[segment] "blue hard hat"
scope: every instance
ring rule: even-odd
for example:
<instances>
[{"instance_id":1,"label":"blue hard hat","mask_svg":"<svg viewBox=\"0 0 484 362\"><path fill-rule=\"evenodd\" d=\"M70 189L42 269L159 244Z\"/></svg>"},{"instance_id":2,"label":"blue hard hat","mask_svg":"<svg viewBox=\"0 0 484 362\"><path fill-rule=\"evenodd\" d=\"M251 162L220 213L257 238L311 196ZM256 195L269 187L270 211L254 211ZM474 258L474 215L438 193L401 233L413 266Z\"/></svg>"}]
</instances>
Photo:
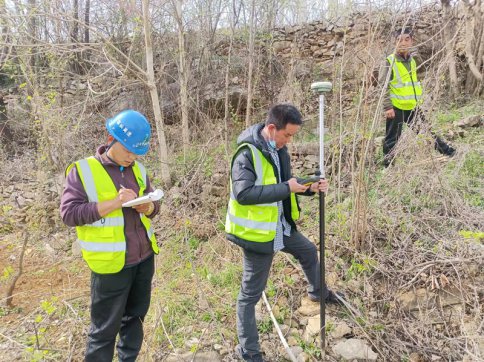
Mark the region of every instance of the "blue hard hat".
<instances>
[{"instance_id":1,"label":"blue hard hat","mask_svg":"<svg viewBox=\"0 0 484 362\"><path fill-rule=\"evenodd\" d=\"M145 116L138 112L133 110L125 110L106 121L106 127L109 133L129 151L137 155L144 155L148 152L151 133L151 128L149 123Z\"/></svg>"}]
</instances>

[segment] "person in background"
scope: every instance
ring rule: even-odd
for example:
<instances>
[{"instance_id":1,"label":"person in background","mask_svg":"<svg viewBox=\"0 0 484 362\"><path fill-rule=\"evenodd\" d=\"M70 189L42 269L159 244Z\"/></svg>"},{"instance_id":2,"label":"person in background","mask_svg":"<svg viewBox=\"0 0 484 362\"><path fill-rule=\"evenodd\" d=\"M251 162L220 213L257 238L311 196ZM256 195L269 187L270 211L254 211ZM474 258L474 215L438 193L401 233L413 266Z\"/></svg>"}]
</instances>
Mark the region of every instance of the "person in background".
<instances>
[{"instance_id":1,"label":"person in background","mask_svg":"<svg viewBox=\"0 0 484 362\"><path fill-rule=\"evenodd\" d=\"M302 116L294 106L287 104L279 104L271 108L265 122L254 125L242 132L237 141L238 148L231 162L230 195L225 228L228 239L243 249L243 272L240 292L237 301L237 327L239 344L236 348L236 353L241 360L257 362L264 361L260 349L255 313L255 306L261 297L267 282L274 254L278 251L289 253L299 261L309 284L308 289L308 298L315 302L319 302L320 288L320 269L316 246L297 230L295 222L299 217L300 210L297 202L296 193L311 195L319 191L328 192L328 180L321 180L307 186L298 183L297 179L292 176L290 158L286 145L299 130L302 124ZM335 293L324 286L323 295L328 303L339 303L338 298Z\"/></svg>"},{"instance_id":2,"label":"person in background","mask_svg":"<svg viewBox=\"0 0 484 362\"><path fill-rule=\"evenodd\" d=\"M150 202L132 207L122 207L122 204L152 191L149 179L145 168L136 158L148 152L151 130L148 120L141 114L133 110L126 110L107 120L106 125L108 133L107 144L99 147L95 156L80 160L69 165L66 171L66 183L61 199L60 211L62 219L65 224L76 228L77 236L83 257L91 270L91 322L85 357L85 361L108 362L113 360L116 336L120 334L117 349L119 361L135 361L141 348L143 337L143 321L150 305L151 283L154 272L154 256L159 250L150 220L159 212L159 202Z\"/></svg>"},{"instance_id":3,"label":"person in background","mask_svg":"<svg viewBox=\"0 0 484 362\"><path fill-rule=\"evenodd\" d=\"M384 84L387 90L383 103L383 107L386 120L386 132L383 145L384 161L384 166L387 167L391 164L394 156L394 148L401 135L404 122L413 129L418 132L420 122L425 122L424 116L419 107L422 102L422 87L417 77L417 68L415 59L410 52L413 45L413 35L411 29L405 28L395 31L396 52L387 57L379 73L379 83ZM456 150L439 137L432 133L436 150L442 154L449 156L453 156Z\"/></svg>"}]
</instances>

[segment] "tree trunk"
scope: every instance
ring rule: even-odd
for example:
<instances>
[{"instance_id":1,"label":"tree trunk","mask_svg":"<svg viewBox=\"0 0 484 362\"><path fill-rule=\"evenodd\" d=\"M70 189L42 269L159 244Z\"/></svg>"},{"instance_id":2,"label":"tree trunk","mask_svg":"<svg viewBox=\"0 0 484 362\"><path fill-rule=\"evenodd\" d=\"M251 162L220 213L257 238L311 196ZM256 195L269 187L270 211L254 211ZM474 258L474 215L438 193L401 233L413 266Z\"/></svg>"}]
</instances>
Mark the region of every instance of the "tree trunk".
<instances>
[{"instance_id":1,"label":"tree trunk","mask_svg":"<svg viewBox=\"0 0 484 362\"><path fill-rule=\"evenodd\" d=\"M156 130L159 144L159 150L161 165L161 177L166 187L171 187L171 178L168 160L168 150L165 137L164 126L158 93L155 82L153 62L153 51L151 37L150 17L149 8L149 0L143 0L142 4L143 16L143 22L145 41L145 47L147 67L147 78L155 119Z\"/></svg>"},{"instance_id":2,"label":"tree trunk","mask_svg":"<svg viewBox=\"0 0 484 362\"><path fill-rule=\"evenodd\" d=\"M482 81L483 77L475 63L473 44L476 41L474 29L472 21L467 21L466 26L466 31L465 50L468 64L470 70L472 74L478 81ZM480 36L478 41L480 42Z\"/></svg>"},{"instance_id":3,"label":"tree trunk","mask_svg":"<svg viewBox=\"0 0 484 362\"><path fill-rule=\"evenodd\" d=\"M90 39L90 29L89 31L90 23L90 0L86 0L84 12L84 21L85 25L84 32L84 42L88 48L84 53L84 55L83 59L87 61L89 61L90 57L90 51L89 47Z\"/></svg>"},{"instance_id":4,"label":"tree trunk","mask_svg":"<svg viewBox=\"0 0 484 362\"><path fill-rule=\"evenodd\" d=\"M231 29L227 62L225 73L225 89L224 112L224 138L226 150L228 150L229 146L228 135L228 124L230 109L229 110L230 105L229 88L230 70L233 45L234 33L234 26L231 20Z\"/></svg>"},{"instance_id":5,"label":"tree trunk","mask_svg":"<svg viewBox=\"0 0 484 362\"><path fill-rule=\"evenodd\" d=\"M175 19L177 23L178 37L179 64L178 69L180 88L180 102L182 125L182 139L184 156L186 157L187 152L190 141L188 110L188 70L186 64L186 53L184 33L184 28L182 12L182 0L174 0Z\"/></svg>"},{"instance_id":6,"label":"tree trunk","mask_svg":"<svg viewBox=\"0 0 484 362\"><path fill-rule=\"evenodd\" d=\"M78 23L79 19L79 4L78 0L73 0L73 19L70 37L71 37L71 41L74 43L78 43L79 27Z\"/></svg>"},{"instance_id":7,"label":"tree trunk","mask_svg":"<svg viewBox=\"0 0 484 362\"><path fill-rule=\"evenodd\" d=\"M480 44L478 48L476 59L477 64L476 65L478 69L483 69L484 67L484 27L481 22L481 33ZM475 94L477 96L481 94L483 87L484 82L481 80L478 84L474 91L474 96Z\"/></svg>"},{"instance_id":8,"label":"tree trunk","mask_svg":"<svg viewBox=\"0 0 484 362\"><path fill-rule=\"evenodd\" d=\"M0 1L0 33L1 31L0 38L2 43L6 45L1 46L0 55L0 70L3 68L4 64L8 59L13 46L10 40L9 41L10 37L8 33L8 19L7 12L4 1Z\"/></svg>"},{"instance_id":9,"label":"tree trunk","mask_svg":"<svg viewBox=\"0 0 484 362\"><path fill-rule=\"evenodd\" d=\"M484 51L484 30L483 17L480 0L476 0L474 4L472 4L467 0L463 0L465 16L465 53L469 69L466 80L466 90L468 93L481 94L483 82L484 79L482 66L484 62L482 58Z\"/></svg>"},{"instance_id":10,"label":"tree trunk","mask_svg":"<svg viewBox=\"0 0 484 362\"><path fill-rule=\"evenodd\" d=\"M34 46L35 45L37 41L37 31L36 12L37 14L36 0L28 0L29 8L29 17L28 28L29 34L32 40L31 42ZM30 65L35 71L37 55L36 57L37 52L34 50L35 51L31 51L30 61Z\"/></svg>"},{"instance_id":11,"label":"tree trunk","mask_svg":"<svg viewBox=\"0 0 484 362\"><path fill-rule=\"evenodd\" d=\"M455 24L454 15L452 9L450 5L450 0L441 0L442 5L444 10L444 22L448 22L447 23L443 30L443 36L445 44L447 54L449 75L450 83L450 89L453 101L457 98L459 94L459 82L458 78L455 58L454 54L454 50L455 40L452 35L455 31Z\"/></svg>"},{"instance_id":12,"label":"tree trunk","mask_svg":"<svg viewBox=\"0 0 484 362\"><path fill-rule=\"evenodd\" d=\"M70 35L71 44L71 48L73 53L73 57L70 62L70 68L73 73L77 74L81 74L81 67L80 62L81 62L79 50L79 2L78 0L73 0L73 11L72 16L73 20L71 26L72 24Z\"/></svg>"},{"instance_id":13,"label":"tree trunk","mask_svg":"<svg viewBox=\"0 0 484 362\"><path fill-rule=\"evenodd\" d=\"M255 26L255 0L251 0L251 11L249 24L249 61L248 70L247 93L247 102L245 123L248 128L251 124L251 113L253 93L252 87L254 63L255 33L254 24Z\"/></svg>"}]
</instances>

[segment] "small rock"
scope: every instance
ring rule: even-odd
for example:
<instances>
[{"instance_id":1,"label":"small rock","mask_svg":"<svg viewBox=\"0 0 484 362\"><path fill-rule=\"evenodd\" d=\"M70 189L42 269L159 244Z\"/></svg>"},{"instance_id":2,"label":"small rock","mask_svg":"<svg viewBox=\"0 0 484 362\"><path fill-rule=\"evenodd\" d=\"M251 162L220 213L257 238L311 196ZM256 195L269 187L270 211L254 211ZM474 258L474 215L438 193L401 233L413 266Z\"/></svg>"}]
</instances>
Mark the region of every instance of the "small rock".
<instances>
[{"instance_id":1,"label":"small rock","mask_svg":"<svg viewBox=\"0 0 484 362\"><path fill-rule=\"evenodd\" d=\"M320 307L319 303L312 302L308 297L304 297L301 301L301 305L297 310L301 315L306 316L313 316L320 313Z\"/></svg>"},{"instance_id":2,"label":"small rock","mask_svg":"<svg viewBox=\"0 0 484 362\"><path fill-rule=\"evenodd\" d=\"M19 195L16 198L16 202L18 203L19 207L21 207L25 206L26 202L26 200L23 196Z\"/></svg>"},{"instance_id":3,"label":"small rock","mask_svg":"<svg viewBox=\"0 0 484 362\"><path fill-rule=\"evenodd\" d=\"M376 361L378 356L375 352L372 351L370 347L366 344L364 340L358 339L350 339L341 341L335 345L332 349L335 354L342 357L347 360L361 359L366 360L372 361Z\"/></svg>"},{"instance_id":4,"label":"small rock","mask_svg":"<svg viewBox=\"0 0 484 362\"><path fill-rule=\"evenodd\" d=\"M377 318L378 317L378 313L375 311L371 311L367 314L373 318Z\"/></svg>"},{"instance_id":5,"label":"small rock","mask_svg":"<svg viewBox=\"0 0 484 362\"><path fill-rule=\"evenodd\" d=\"M300 334L300 330L296 328L291 328L289 331L289 335L294 336L299 336Z\"/></svg>"},{"instance_id":6,"label":"small rock","mask_svg":"<svg viewBox=\"0 0 484 362\"><path fill-rule=\"evenodd\" d=\"M424 358L418 353L414 352L409 355L409 362L423 362L425 361Z\"/></svg>"},{"instance_id":7,"label":"small rock","mask_svg":"<svg viewBox=\"0 0 484 362\"><path fill-rule=\"evenodd\" d=\"M306 342L307 343L315 343L315 340L314 335L311 334L307 331L309 330L305 330L302 335L302 340Z\"/></svg>"},{"instance_id":8,"label":"small rock","mask_svg":"<svg viewBox=\"0 0 484 362\"><path fill-rule=\"evenodd\" d=\"M301 353L297 356L297 362L306 362L311 361L311 357L307 353L303 352Z\"/></svg>"},{"instance_id":9,"label":"small rock","mask_svg":"<svg viewBox=\"0 0 484 362\"><path fill-rule=\"evenodd\" d=\"M459 290L451 288L452 289L444 290L440 290L439 293L439 301L441 306L444 307L458 304L462 303Z\"/></svg>"},{"instance_id":10,"label":"small rock","mask_svg":"<svg viewBox=\"0 0 484 362\"><path fill-rule=\"evenodd\" d=\"M298 341L294 336L290 336L287 338L287 342L289 346L296 346L298 345Z\"/></svg>"},{"instance_id":11,"label":"small rock","mask_svg":"<svg viewBox=\"0 0 484 362\"><path fill-rule=\"evenodd\" d=\"M27 199L35 199L35 193L33 192L27 191L23 193L23 196Z\"/></svg>"},{"instance_id":12,"label":"small rock","mask_svg":"<svg viewBox=\"0 0 484 362\"><path fill-rule=\"evenodd\" d=\"M279 318L281 314L280 309L278 305L276 305L272 307L272 311L274 315L277 318L275 319L279 319Z\"/></svg>"},{"instance_id":13,"label":"small rock","mask_svg":"<svg viewBox=\"0 0 484 362\"><path fill-rule=\"evenodd\" d=\"M455 123L455 126L463 128L474 127L478 127L483 125L484 123L484 117L483 117L479 115L473 115L475 116L470 116L460 120Z\"/></svg>"},{"instance_id":14,"label":"small rock","mask_svg":"<svg viewBox=\"0 0 484 362\"><path fill-rule=\"evenodd\" d=\"M332 338L338 339L343 337L352 333L352 329L344 322L341 322L336 326L334 330L332 330L330 334Z\"/></svg>"},{"instance_id":15,"label":"small rock","mask_svg":"<svg viewBox=\"0 0 484 362\"><path fill-rule=\"evenodd\" d=\"M213 345L213 349L216 351L220 351L223 347L222 345L216 343L216 344Z\"/></svg>"},{"instance_id":16,"label":"small rock","mask_svg":"<svg viewBox=\"0 0 484 362\"><path fill-rule=\"evenodd\" d=\"M290 348L294 356L297 358L303 351L302 347L298 346L294 346Z\"/></svg>"},{"instance_id":17,"label":"small rock","mask_svg":"<svg viewBox=\"0 0 484 362\"><path fill-rule=\"evenodd\" d=\"M262 351L268 351L272 350L273 347L270 341L266 340L265 340L260 343L261 352Z\"/></svg>"},{"instance_id":18,"label":"small rock","mask_svg":"<svg viewBox=\"0 0 484 362\"><path fill-rule=\"evenodd\" d=\"M273 44L273 48L275 53L277 53L281 52L286 49L290 49L292 44L292 42L288 41L278 41Z\"/></svg>"},{"instance_id":19,"label":"small rock","mask_svg":"<svg viewBox=\"0 0 484 362\"><path fill-rule=\"evenodd\" d=\"M187 342L186 340L185 344L188 348L192 348L193 346L197 346L199 343L200 342L198 338L194 337L190 338Z\"/></svg>"},{"instance_id":20,"label":"small rock","mask_svg":"<svg viewBox=\"0 0 484 362\"><path fill-rule=\"evenodd\" d=\"M46 242L44 247L47 254L51 255L51 256L56 254L56 253L55 249L49 244L47 243Z\"/></svg>"},{"instance_id":21,"label":"small rock","mask_svg":"<svg viewBox=\"0 0 484 362\"><path fill-rule=\"evenodd\" d=\"M210 194L216 196L222 196L225 192L225 187L212 185L210 189Z\"/></svg>"},{"instance_id":22,"label":"small rock","mask_svg":"<svg viewBox=\"0 0 484 362\"><path fill-rule=\"evenodd\" d=\"M186 362L190 361L197 362L217 362L221 361L220 355L214 351L207 352L197 352L194 354L190 352L186 353L176 356L170 356L164 360L167 362L179 362L181 361Z\"/></svg>"},{"instance_id":23,"label":"small rock","mask_svg":"<svg viewBox=\"0 0 484 362\"><path fill-rule=\"evenodd\" d=\"M400 304L403 309L409 311L415 310L422 306L427 306L429 301L434 299L435 295L433 293L429 292L424 288L420 288L415 291L406 292L401 294L397 296L397 300Z\"/></svg>"},{"instance_id":24,"label":"small rock","mask_svg":"<svg viewBox=\"0 0 484 362\"><path fill-rule=\"evenodd\" d=\"M284 324L287 325L292 328L297 328L299 324L296 320L292 318L286 317L284 320Z\"/></svg>"},{"instance_id":25,"label":"small rock","mask_svg":"<svg viewBox=\"0 0 484 362\"><path fill-rule=\"evenodd\" d=\"M282 324L278 326L280 327L280 328L283 334L283 335L287 335L290 329L290 327L288 325Z\"/></svg>"},{"instance_id":26,"label":"small rock","mask_svg":"<svg viewBox=\"0 0 484 362\"><path fill-rule=\"evenodd\" d=\"M311 335L314 335L319 333L320 331L320 316L319 314L315 316L313 316L308 318L308 324L306 328L307 333Z\"/></svg>"},{"instance_id":27,"label":"small rock","mask_svg":"<svg viewBox=\"0 0 484 362\"><path fill-rule=\"evenodd\" d=\"M289 304L288 300L286 296L283 296L278 299L277 304L278 306L285 307L289 305Z\"/></svg>"}]
</instances>

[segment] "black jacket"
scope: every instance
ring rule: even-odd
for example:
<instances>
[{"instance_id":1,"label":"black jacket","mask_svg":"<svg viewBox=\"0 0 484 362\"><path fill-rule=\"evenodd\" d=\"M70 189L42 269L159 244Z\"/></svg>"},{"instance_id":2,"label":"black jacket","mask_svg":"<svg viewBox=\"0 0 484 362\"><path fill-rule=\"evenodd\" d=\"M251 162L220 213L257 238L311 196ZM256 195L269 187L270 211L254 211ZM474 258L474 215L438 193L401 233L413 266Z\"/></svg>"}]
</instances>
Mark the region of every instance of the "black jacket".
<instances>
[{"instance_id":1,"label":"black jacket","mask_svg":"<svg viewBox=\"0 0 484 362\"><path fill-rule=\"evenodd\" d=\"M287 182L291 177L291 169L290 156L286 147L281 148L278 152L281 169L281 179L278 178L278 183L271 185L255 186L256 174L253 164L252 153L248 147L243 147L233 158L231 168L232 188L233 194L236 200L242 205L247 205L267 203L282 201L283 205L284 217L295 232L297 226L291 216L290 189ZM238 146L243 143L250 143L257 147L274 168L274 174L278 177L277 167L273 162L269 152L267 143L261 134L265 124L261 123L252 126L241 133L237 141ZM263 243L248 241L237 237L231 234L227 234L228 239L238 245L248 250L260 253L269 254L273 252L273 241ZM308 191L308 195L313 194Z\"/></svg>"}]
</instances>

